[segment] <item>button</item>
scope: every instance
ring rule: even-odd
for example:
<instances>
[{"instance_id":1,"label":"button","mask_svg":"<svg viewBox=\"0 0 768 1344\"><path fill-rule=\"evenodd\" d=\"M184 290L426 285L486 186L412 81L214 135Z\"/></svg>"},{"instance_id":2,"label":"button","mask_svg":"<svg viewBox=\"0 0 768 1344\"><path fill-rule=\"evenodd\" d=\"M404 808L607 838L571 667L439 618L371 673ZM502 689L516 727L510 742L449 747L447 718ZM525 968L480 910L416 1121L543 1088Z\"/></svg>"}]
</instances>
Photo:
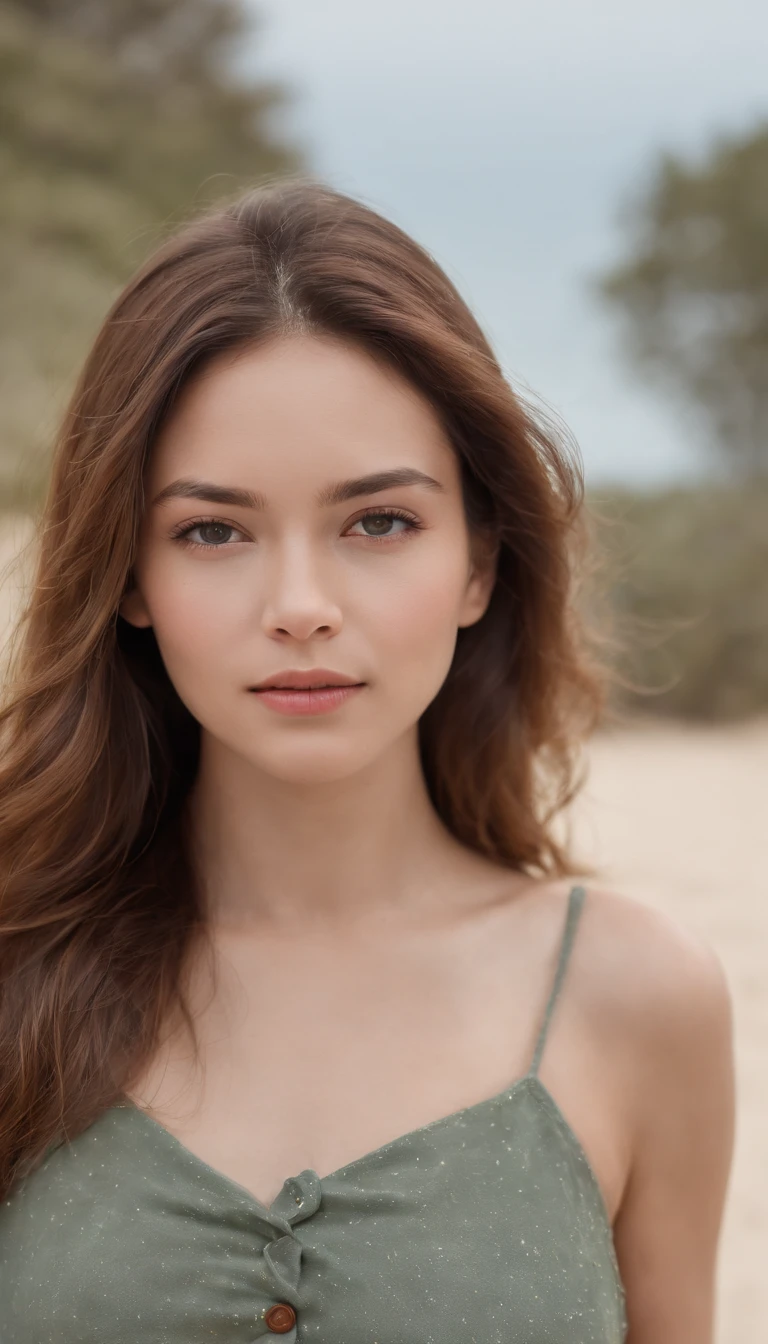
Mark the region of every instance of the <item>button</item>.
<instances>
[{"instance_id":1,"label":"button","mask_svg":"<svg viewBox=\"0 0 768 1344\"><path fill-rule=\"evenodd\" d=\"M276 1303L266 1312L264 1318L270 1330L276 1333L285 1333L292 1329L296 1321L296 1313L292 1306L286 1303Z\"/></svg>"}]
</instances>

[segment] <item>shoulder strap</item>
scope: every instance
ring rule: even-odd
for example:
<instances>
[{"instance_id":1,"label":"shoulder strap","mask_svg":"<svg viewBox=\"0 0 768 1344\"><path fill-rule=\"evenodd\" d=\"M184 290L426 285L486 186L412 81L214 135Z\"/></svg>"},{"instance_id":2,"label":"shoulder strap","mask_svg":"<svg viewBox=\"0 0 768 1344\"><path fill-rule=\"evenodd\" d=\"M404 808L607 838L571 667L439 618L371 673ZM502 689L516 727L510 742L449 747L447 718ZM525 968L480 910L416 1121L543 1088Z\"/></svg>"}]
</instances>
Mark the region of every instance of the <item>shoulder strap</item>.
<instances>
[{"instance_id":1,"label":"shoulder strap","mask_svg":"<svg viewBox=\"0 0 768 1344\"><path fill-rule=\"evenodd\" d=\"M579 918L586 893L584 886L576 885L571 890L569 895L567 913L556 972L541 1026L529 1073L536 1076L540 1064L552 1015L560 990L573 943Z\"/></svg>"}]
</instances>

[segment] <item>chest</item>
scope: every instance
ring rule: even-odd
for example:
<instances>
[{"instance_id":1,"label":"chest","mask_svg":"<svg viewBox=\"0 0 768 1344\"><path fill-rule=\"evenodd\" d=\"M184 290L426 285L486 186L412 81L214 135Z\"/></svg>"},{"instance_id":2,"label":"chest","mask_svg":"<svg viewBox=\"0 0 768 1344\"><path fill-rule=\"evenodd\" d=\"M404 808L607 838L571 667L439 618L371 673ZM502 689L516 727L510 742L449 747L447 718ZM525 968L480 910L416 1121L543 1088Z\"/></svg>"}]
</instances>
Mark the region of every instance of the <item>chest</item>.
<instances>
[{"instance_id":1,"label":"chest","mask_svg":"<svg viewBox=\"0 0 768 1344\"><path fill-rule=\"evenodd\" d=\"M129 1094L192 1153L269 1205L288 1175L309 1167L323 1176L435 1121L496 1096L528 1069L542 1005L542 980L524 966L497 968L490 957L485 977L477 976L477 962L463 949L455 955L449 946L436 957L433 941L426 956L417 946L389 954L385 948L327 949L293 947L290 954L265 957L243 946L218 962L215 991L199 982L195 1012L200 1057L196 1063L182 1034L169 1039ZM626 1145L614 1077L579 1029L578 1020L563 1018L547 1057L547 1080L590 1162L611 1218L616 1214L626 1177Z\"/></svg>"}]
</instances>

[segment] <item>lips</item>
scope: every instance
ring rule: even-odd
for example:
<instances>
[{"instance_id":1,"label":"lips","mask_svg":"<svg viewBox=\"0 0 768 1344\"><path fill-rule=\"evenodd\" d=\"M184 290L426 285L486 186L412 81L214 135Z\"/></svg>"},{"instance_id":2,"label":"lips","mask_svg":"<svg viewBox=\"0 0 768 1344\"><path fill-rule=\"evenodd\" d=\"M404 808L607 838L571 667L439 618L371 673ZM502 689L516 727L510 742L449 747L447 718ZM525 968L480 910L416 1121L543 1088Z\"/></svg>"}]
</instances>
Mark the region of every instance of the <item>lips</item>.
<instances>
[{"instance_id":1,"label":"lips","mask_svg":"<svg viewBox=\"0 0 768 1344\"><path fill-rule=\"evenodd\" d=\"M272 689L295 690L312 690L331 687L362 685L360 681L351 676L328 669L319 668L308 670L290 669L272 675L253 687L254 691Z\"/></svg>"},{"instance_id":2,"label":"lips","mask_svg":"<svg viewBox=\"0 0 768 1344\"><path fill-rule=\"evenodd\" d=\"M340 709L365 688L365 683L357 682L348 682L344 684L327 685L323 688L318 686L314 688L292 688L269 686L254 690L253 695L269 710L280 715L299 718L330 714Z\"/></svg>"},{"instance_id":3,"label":"lips","mask_svg":"<svg viewBox=\"0 0 768 1344\"><path fill-rule=\"evenodd\" d=\"M315 683L305 686L301 686L294 683L274 683L253 688L255 692L266 691L307 692L331 689L341 689L360 684L349 681L341 683Z\"/></svg>"}]
</instances>

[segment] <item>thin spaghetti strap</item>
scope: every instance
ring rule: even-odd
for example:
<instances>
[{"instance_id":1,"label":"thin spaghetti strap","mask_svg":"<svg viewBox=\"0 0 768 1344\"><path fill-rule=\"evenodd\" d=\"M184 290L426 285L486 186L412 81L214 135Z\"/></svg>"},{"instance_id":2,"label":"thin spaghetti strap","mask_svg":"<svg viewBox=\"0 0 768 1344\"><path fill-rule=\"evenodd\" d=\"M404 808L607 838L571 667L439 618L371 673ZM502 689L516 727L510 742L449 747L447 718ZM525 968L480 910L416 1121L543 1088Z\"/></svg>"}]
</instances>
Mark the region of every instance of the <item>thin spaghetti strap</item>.
<instances>
[{"instance_id":1,"label":"thin spaghetti strap","mask_svg":"<svg viewBox=\"0 0 768 1344\"><path fill-rule=\"evenodd\" d=\"M553 1011L560 991L571 949L573 945L578 921L586 893L584 886L576 885L570 891L566 918L556 973L544 1015L528 1075L537 1075L541 1060Z\"/></svg>"}]
</instances>

